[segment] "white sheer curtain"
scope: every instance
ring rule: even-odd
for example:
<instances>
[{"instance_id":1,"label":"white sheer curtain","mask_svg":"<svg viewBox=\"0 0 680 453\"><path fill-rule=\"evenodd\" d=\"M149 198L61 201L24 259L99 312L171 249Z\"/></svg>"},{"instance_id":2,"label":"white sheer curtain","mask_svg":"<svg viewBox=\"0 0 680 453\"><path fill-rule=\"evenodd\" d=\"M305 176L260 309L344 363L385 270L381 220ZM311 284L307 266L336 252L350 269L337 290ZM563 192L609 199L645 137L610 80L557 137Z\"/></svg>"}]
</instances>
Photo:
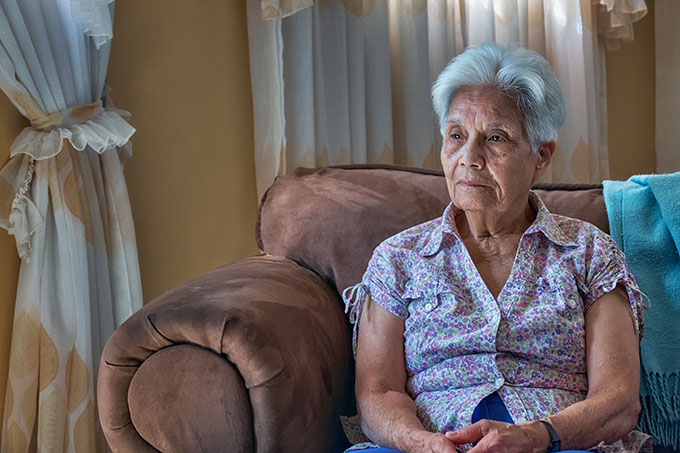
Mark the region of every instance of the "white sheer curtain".
<instances>
[{"instance_id":1,"label":"white sheer curtain","mask_svg":"<svg viewBox=\"0 0 680 453\"><path fill-rule=\"evenodd\" d=\"M542 53L552 65L564 89L567 106L567 117L558 141L558 149L546 181L598 182L608 177L604 49L616 47L620 40L632 40L632 22L644 16L647 10L643 0L483 0L317 0L311 8L300 5L297 12L284 19L264 12L271 0L249 0L248 19L255 121L255 145L258 191L261 195L276 175L298 166L375 162L439 168L440 137L430 102L430 86L448 61L467 47L487 41L518 44Z\"/></svg>"},{"instance_id":2,"label":"white sheer curtain","mask_svg":"<svg viewBox=\"0 0 680 453\"><path fill-rule=\"evenodd\" d=\"M2 427L2 452L51 451L101 451L106 448L97 427L95 385L101 349L115 328L143 304L134 231L123 171L123 160L130 155L129 139L135 130L123 119L126 114L111 107L104 83L109 54L114 3L106 0L0 0L0 88L31 123L16 139L11 148L10 160L0 172L0 225L15 236L21 263L12 336L9 372Z\"/></svg>"}]
</instances>

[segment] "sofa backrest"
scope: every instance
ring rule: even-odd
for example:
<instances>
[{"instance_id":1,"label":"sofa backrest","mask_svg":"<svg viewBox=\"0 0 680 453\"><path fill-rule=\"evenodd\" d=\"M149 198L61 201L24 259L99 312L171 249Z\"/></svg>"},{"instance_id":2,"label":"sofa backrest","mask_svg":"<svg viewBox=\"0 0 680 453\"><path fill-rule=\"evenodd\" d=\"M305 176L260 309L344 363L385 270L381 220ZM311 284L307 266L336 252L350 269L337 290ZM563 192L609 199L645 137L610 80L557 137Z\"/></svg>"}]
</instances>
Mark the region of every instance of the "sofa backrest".
<instances>
[{"instance_id":1,"label":"sofa backrest","mask_svg":"<svg viewBox=\"0 0 680 453\"><path fill-rule=\"evenodd\" d=\"M450 201L443 172L393 166L364 165L315 168L298 168L289 175L278 177L262 199L256 232L259 248L268 254L285 256L318 273L340 292L345 288L360 281L374 248L385 239L405 229L440 216ZM608 223L601 185L542 184L535 188L551 212L588 221L608 233Z\"/></svg>"}]
</instances>

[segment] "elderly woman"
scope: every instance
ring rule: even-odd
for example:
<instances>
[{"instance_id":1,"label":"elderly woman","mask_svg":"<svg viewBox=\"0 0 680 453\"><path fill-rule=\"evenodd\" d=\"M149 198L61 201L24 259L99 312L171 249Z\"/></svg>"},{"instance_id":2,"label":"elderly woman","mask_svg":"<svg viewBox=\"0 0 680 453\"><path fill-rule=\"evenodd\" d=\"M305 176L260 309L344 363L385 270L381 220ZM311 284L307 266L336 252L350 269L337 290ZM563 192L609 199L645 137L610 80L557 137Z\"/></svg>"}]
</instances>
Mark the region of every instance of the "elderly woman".
<instances>
[{"instance_id":1,"label":"elderly woman","mask_svg":"<svg viewBox=\"0 0 680 453\"><path fill-rule=\"evenodd\" d=\"M362 431L371 442L354 445L350 450L454 453L458 451L483 452L535 452L595 449L608 452L636 452L650 449L649 436L634 430L639 416L639 338L642 331L641 294L612 238L589 223L551 214L531 187L546 170L554 153L556 136L565 116L564 99L558 82L546 59L527 49L486 44L466 51L449 63L431 90L443 137L441 157L451 202L440 218L414 227L385 240L375 250L361 283L345 291L345 301L358 319L355 329L356 393Z\"/></svg>"}]
</instances>

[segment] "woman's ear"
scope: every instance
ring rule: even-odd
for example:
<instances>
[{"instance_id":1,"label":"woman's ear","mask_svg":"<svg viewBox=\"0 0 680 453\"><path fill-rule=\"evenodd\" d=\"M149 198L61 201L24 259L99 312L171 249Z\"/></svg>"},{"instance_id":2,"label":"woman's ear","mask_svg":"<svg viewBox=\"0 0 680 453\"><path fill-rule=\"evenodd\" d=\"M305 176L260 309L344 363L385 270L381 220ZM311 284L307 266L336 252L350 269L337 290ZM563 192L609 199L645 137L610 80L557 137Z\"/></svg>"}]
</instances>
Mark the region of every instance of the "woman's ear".
<instances>
[{"instance_id":1,"label":"woman's ear","mask_svg":"<svg viewBox=\"0 0 680 453\"><path fill-rule=\"evenodd\" d=\"M535 174L533 183L539 180L547 168L551 160L552 156L555 151L556 147L556 143L553 141L544 143L539 146L536 152L538 158L536 163Z\"/></svg>"}]
</instances>

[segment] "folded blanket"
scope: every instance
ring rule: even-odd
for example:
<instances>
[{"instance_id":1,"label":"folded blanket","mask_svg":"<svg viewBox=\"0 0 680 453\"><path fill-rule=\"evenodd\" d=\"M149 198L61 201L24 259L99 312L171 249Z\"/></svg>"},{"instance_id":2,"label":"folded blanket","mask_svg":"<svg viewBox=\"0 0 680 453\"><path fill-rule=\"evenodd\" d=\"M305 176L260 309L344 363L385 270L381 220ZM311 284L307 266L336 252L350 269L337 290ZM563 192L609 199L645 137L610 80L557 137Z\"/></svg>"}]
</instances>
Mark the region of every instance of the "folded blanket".
<instances>
[{"instance_id":1,"label":"folded blanket","mask_svg":"<svg viewBox=\"0 0 680 453\"><path fill-rule=\"evenodd\" d=\"M676 451L680 450L680 217L680 173L660 175L646 175L634 176L625 182L604 181L604 197L610 225L610 234L625 254L627 262L641 289L649 298L649 307L645 312L645 330L641 346L641 402L643 406L639 428L653 436L656 444L671 447Z\"/></svg>"}]
</instances>

